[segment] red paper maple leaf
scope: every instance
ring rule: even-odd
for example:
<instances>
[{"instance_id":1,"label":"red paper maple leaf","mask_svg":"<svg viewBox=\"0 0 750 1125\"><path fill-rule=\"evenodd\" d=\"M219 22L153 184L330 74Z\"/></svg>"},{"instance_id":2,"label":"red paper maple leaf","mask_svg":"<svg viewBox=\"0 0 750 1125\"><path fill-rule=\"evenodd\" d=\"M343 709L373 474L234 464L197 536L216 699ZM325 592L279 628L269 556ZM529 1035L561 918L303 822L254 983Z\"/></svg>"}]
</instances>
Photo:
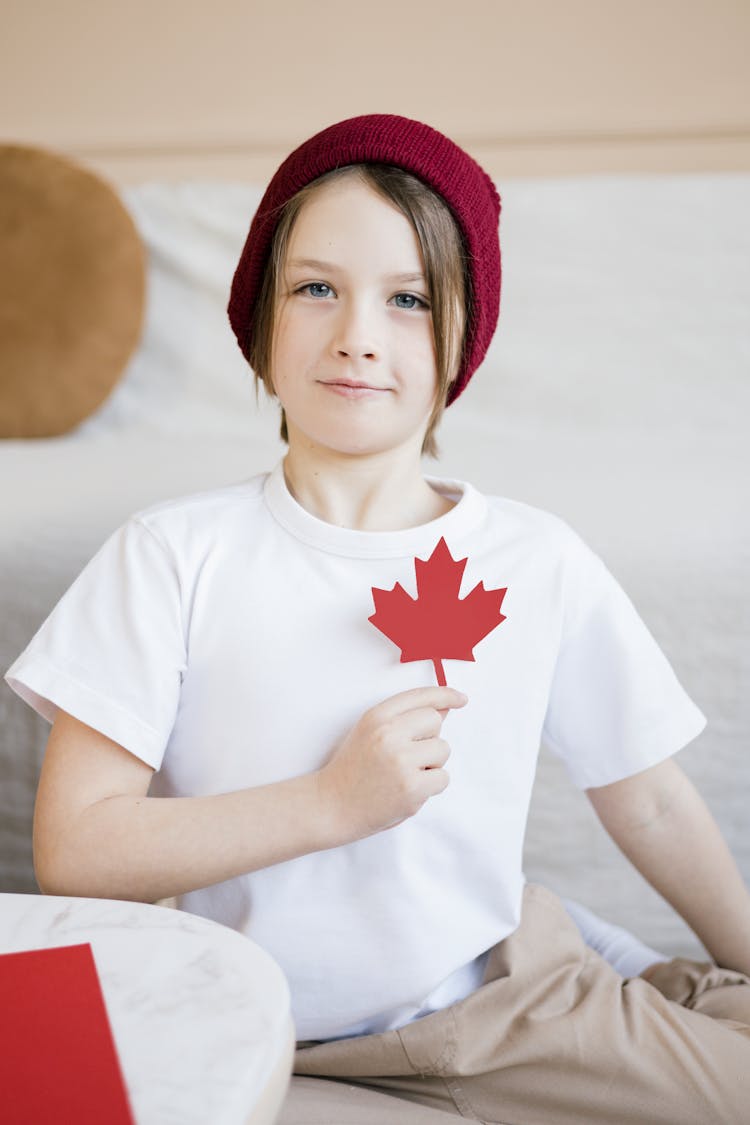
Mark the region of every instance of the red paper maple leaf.
<instances>
[{"instance_id":1,"label":"red paper maple leaf","mask_svg":"<svg viewBox=\"0 0 750 1125\"><path fill-rule=\"evenodd\" d=\"M442 659L474 660L473 647L506 619L500 611L507 588L486 590L482 581L463 599L459 599L459 590L467 559L453 560L445 540L441 537L428 561L414 558L418 597L413 599L398 582L391 591L372 587L372 591L376 612L367 619L401 649L401 663L427 659L433 662L439 686L446 685Z\"/></svg>"}]
</instances>

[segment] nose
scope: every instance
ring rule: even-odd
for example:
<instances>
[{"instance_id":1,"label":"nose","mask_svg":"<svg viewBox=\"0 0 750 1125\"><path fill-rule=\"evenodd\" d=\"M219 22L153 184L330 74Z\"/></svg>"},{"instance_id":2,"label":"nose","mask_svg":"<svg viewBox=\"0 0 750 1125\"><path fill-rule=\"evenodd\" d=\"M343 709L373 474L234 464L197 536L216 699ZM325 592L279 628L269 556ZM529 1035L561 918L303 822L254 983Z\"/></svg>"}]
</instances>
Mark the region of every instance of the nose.
<instances>
[{"instance_id":1,"label":"nose","mask_svg":"<svg viewBox=\"0 0 750 1125\"><path fill-rule=\"evenodd\" d=\"M355 360L362 359L377 359L380 351L376 314L366 301L347 301L341 300L339 308L339 314L336 320L332 346L337 355Z\"/></svg>"}]
</instances>

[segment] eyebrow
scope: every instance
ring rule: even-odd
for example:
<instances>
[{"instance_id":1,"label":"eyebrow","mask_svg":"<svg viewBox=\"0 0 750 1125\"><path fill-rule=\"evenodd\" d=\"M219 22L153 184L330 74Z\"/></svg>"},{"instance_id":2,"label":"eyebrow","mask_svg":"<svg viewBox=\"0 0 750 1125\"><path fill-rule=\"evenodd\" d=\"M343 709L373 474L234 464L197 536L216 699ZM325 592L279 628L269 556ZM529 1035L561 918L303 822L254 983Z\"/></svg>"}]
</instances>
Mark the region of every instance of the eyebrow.
<instances>
[{"instance_id":1,"label":"eyebrow","mask_svg":"<svg viewBox=\"0 0 750 1125\"><path fill-rule=\"evenodd\" d=\"M291 260L286 265L291 268L311 268L326 273L333 273L338 272L338 267L331 263L316 259L303 258ZM407 272L384 275L383 280L391 282L405 283L418 281L426 282L425 274L419 273Z\"/></svg>"}]
</instances>

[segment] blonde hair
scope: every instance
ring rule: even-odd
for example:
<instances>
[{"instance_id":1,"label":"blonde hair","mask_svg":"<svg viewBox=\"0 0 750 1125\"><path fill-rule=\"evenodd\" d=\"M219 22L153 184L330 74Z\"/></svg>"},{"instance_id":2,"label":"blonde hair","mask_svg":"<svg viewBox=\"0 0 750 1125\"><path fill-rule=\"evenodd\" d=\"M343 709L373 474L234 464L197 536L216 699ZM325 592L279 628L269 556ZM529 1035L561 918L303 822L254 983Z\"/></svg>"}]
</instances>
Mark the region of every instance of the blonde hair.
<instances>
[{"instance_id":1,"label":"blonde hair","mask_svg":"<svg viewBox=\"0 0 750 1125\"><path fill-rule=\"evenodd\" d=\"M430 299L438 381L437 395L424 437L422 453L432 457L439 456L435 432L445 407L449 390L460 369L466 342L466 327L470 321L471 287L464 243L459 226L444 199L417 177L395 166L370 163L343 166L326 173L297 192L281 209L257 301L248 358L257 382L262 382L268 394L274 396L271 371L273 336L279 284L293 227L305 203L324 184L349 176L356 176L402 212L412 225L420 246ZM288 442L286 419L282 407L281 438Z\"/></svg>"}]
</instances>

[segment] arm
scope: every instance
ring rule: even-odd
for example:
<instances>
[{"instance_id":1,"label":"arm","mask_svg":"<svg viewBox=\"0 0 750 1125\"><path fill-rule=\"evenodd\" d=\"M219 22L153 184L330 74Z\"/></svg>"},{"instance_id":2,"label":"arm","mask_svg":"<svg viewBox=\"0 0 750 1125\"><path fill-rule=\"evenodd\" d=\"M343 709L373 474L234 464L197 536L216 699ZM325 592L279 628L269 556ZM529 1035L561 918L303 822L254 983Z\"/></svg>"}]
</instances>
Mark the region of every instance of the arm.
<instances>
[{"instance_id":1,"label":"arm","mask_svg":"<svg viewBox=\"0 0 750 1125\"><path fill-rule=\"evenodd\" d=\"M271 784L208 797L153 798L146 795L154 771L124 747L61 710L49 738L38 789L34 820L34 862L38 884L44 893L155 902L316 851L336 847L398 823L447 786L447 745L438 738L442 718L437 709L462 706L466 700L451 688L425 688L399 694L366 712L321 770Z\"/></svg>"},{"instance_id":2,"label":"arm","mask_svg":"<svg viewBox=\"0 0 750 1125\"><path fill-rule=\"evenodd\" d=\"M692 783L673 760L668 760L631 777L610 785L585 790L601 822L616 844L644 877L674 908L694 931L717 964L750 975L750 894L713 817Z\"/></svg>"},{"instance_id":3,"label":"arm","mask_svg":"<svg viewBox=\"0 0 750 1125\"><path fill-rule=\"evenodd\" d=\"M111 739L62 711L56 718L47 746L36 800L34 820L34 863L37 880L43 893L153 902L332 845L331 827L316 805L314 774L262 787L209 797L152 799L146 795L154 770Z\"/></svg>"}]
</instances>

